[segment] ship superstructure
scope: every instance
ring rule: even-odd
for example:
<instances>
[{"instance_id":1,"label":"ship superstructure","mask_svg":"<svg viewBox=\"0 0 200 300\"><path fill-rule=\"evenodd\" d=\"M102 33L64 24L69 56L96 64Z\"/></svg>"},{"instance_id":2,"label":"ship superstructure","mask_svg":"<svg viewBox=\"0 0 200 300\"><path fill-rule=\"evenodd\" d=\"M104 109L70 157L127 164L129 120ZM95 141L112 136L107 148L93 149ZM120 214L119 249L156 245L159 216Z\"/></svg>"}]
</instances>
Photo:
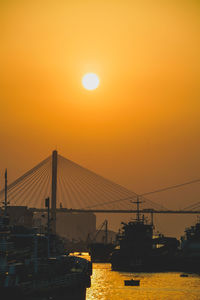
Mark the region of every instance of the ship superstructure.
<instances>
[{"instance_id":1,"label":"ship superstructure","mask_svg":"<svg viewBox=\"0 0 200 300\"><path fill-rule=\"evenodd\" d=\"M172 266L175 253L179 244L177 240L178 239L165 237L161 234L154 238L153 233L153 222L149 223L147 219L141 216L139 206L140 202L138 197L136 202L137 206L137 210L136 219L127 223L122 223L122 227L118 235L118 241L119 245L117 249L113 252L111 260L113 270L134 271L152 271L167 270Z\"/></svg>"}]
</instances>

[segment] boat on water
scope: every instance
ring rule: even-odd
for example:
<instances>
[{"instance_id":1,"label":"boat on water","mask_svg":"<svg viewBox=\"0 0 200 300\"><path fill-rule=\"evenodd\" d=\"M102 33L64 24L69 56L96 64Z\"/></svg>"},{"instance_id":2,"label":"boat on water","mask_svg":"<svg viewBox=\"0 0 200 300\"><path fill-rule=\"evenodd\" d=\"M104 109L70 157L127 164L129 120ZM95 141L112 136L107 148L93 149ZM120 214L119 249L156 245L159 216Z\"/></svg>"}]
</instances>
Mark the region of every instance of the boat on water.
<instances>
[{"instance_id":1,"label":"boat on water","mask_svg":"<svg viewBox=\"0 0 200 300\"><path fill-rule=\"evenodd\" d=\"M181 249L179 259L179 267L181 271L195 272L200 273L200 219L199 217L196 223L196 224L190 227L185 229L185 235L181 237Z\"/></svg>"},{"instance_id":2,"label":"boat on water","mask_svg":"<svg viewBox=\"0 0 200 300\"><path fill-rule=\"evenodd\" d=\"M121 231L118 235L118 247L113 251L111 259L112 269L115 270L125 271L142 272L146 272L167 271L173 269L174 262L177 250L179 243L176 238L166 237L160 234L155 238L153 234L153 222L149 223L148 220L141 216L139 208L139 197L135 203L137 204L137 214L136 219L127 223L122 223L122 227Z\"/></svg>"},{"instance_id":3,"label":"boat on water","mask_svg":"<svg viewBox=\"0 0 200 300\"><path fill-rule=\"evenodd\" d=\"M18 228L12 228L9 224L9 218L6 216L0 216L0 294L4 300L13 300L18 296L19 299L39 299L39 297L56 299L60 295L64 295L66 299L75 300L85 300L86 288L90 286L90 278L92 271L91 263L84 259L78 257L74 257L58 253L53 256L48 256L48 242L47 237L32 231L22 230L22 227Z\"/></svg>"},{"instance_id":4,"label":"boat on water","mask_svg":"<svg viewBox=\"0 0 200 300\"><path fill-rule=\"evenodd\" d=\"M0 216L0 293L1 299L6 300L21 299L19 300L48 299L61 299L62 295L64 299L77 300L85 300L86 294L86 288L90 286L90 277L92 273L92 263L82 258L65 255L64 249L64 245L61 238L51 232L50 227L50 215L49 198L45 199L45 205L47 208L48 217L47 228L47 232L43 234L38 233L37 229L29 228L15 224L10 225L10 218L8 214L7 187L7 170L5 176L5 198Z\"/></svg>"},{"instance_id":5,"label":"boat on water","mask_svg":"<svg viewBox=\"0 0 200 300\"><path fill-rule=\"evenodd\" d=\"M140 284L140 280L136 280L133 279L129 280L124 280L124 285L127 286L139 286Z\"/></svg>"},{"instance_id":6,"label":"boat on water","mask_svg":"<svg viewBox=\"0 0 200 300\"><path fill-rule=\"evenodd\" d=\"M188 274L180 274L180 277L188 277Z\"/></svg>"},{"instance_id":7,"label":"boat on water","mask_svg":"<svg viewBox=\"0 0 200 300\"><path fill-rule=\"evenodd\" d=\"M111 257L111 253L113 252L115 245L111 243L106 244L102 243L99 242L98 244L97 242L95 243L90 244L89 249L92 263L93 262L100 263L100 262L104 263L105 262L110 262Z\"/></svg>"},{"instance_id":8,"label":"boat on water","mask_svg":"<svg viewBox=\"0 0 200 300\"><path fill-rule=\"evenodd\" d=\"M97 232L93 239L88 243L88 247L92 262L110 262L111 257L111 253L112 253L115 247L115 244L111 242L108 242L108 222L106 219L101 225L99 230ZM97 236L98 236L101 231L103 233L102 242L97 242Z\"/></svg>"}]
</instances>

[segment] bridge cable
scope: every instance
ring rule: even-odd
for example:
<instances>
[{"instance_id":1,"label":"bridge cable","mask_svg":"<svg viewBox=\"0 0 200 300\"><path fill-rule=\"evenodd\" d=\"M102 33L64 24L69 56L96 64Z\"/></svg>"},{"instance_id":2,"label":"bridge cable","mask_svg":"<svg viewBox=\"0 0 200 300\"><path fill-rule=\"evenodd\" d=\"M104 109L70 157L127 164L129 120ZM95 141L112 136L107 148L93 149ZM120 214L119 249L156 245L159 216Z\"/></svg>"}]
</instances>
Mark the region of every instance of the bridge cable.
<instances>
[{"instance_id":1,"label":"bridge cable","mask_svg":"<svg viewBox=\"0 0 200 300\"><path fill-rule=\"evenodd\" d=\"M47 158L41 162L33 168L24 174L20 177L10 184L8 186L8 190L12 189L13 187L25 178L41 167L43 165L49 160L51 159L51 156ZM4 193L4 189L3 188L0 192L0 195Z\"/></svg>"},{"instance_id":2,"label":"bridge cable","mask_svg":"<svg viewBox=\"0 0 200 300\"><path fill-rule=\"evenodd\" d=\"M200 182L200 179L196 179L196 180L191 181L180 184L175 185L160 189L149 192L146 192L142 194L139 195L142 196L143 196L152 194L166 191L171 189L175 189L183 186L193 184L199 182Z\"/></svg>"}]
</instances>

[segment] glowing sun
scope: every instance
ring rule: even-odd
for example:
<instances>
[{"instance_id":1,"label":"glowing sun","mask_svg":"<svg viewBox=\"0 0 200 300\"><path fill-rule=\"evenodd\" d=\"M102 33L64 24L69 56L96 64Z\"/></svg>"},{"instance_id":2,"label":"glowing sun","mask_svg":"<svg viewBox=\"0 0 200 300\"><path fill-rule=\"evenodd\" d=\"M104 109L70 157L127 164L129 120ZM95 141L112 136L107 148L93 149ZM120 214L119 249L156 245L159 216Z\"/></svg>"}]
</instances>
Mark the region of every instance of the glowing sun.
<instances>
[{"instance_id":1,"label":"glowing sun","mask_svg":"<svg viewBox=\"0 0 200 300\"><path fill-rule=\"evenodd\" d=\"M84 75L82 79L82 83L85 89L89 90L93 90L97 88L99 85L99 80L98 76L94 73L88 73Z\"/></svg>"}]
</instances>

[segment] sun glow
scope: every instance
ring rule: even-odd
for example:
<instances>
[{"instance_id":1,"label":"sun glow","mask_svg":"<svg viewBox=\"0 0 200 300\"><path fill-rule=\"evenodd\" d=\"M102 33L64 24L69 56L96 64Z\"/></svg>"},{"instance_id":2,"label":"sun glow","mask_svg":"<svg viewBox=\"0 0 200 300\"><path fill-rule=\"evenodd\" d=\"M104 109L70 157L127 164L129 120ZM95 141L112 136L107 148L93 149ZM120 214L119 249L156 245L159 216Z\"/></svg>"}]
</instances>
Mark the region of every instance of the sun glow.
<instances>
[{"instance_id":1,"label":"sun glow","mask_svg":"<svg viewBox=\"0 0 200 300\"><path fill-rule=\"evenodd\" d=\"M82 79L82 83L85 89L89 90L93 90L97 88L99 85L99 80L98 76L94 73L88 73L84 75Z\"/></svg>"}]
</instances>

